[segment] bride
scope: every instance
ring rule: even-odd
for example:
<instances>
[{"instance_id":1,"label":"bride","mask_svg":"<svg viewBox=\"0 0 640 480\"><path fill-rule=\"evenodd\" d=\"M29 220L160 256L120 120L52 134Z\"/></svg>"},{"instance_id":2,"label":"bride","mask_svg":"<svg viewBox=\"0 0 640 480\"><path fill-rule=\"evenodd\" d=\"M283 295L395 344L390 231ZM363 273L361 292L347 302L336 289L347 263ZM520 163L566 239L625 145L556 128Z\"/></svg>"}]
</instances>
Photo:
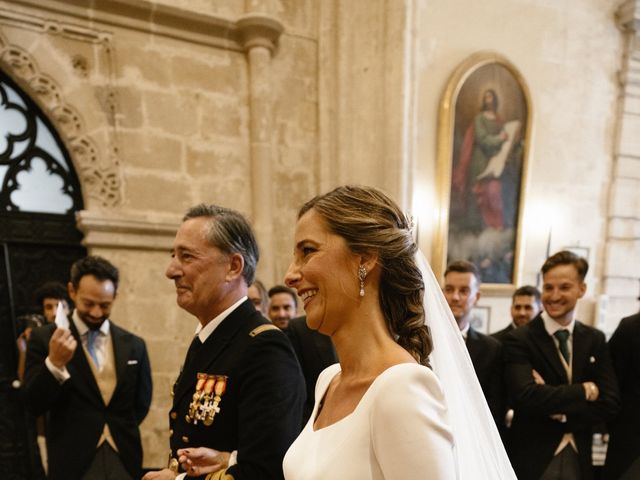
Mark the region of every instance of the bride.
<instances>
[{"instance_id":1,"label":"bride","mask_svg":"<svg viewBox=\"0 0 640 480\"><path fill-rule=\"evenodd\" d=\"M432 479L515 479L459 331L430 268L419 253L412 236L410 221L394 202L376 188L345 185L309 201L300 209L295 234L294 258L285 277L286 285L296 289L303 301L309 327L331 337L341 362L324 370L316 384L314 409L308 423L286 454L283 464L285 480L316 480L335 478L359 480ZM190 466L200 462L186 455L183 459Z\"/></svg>"}]
</instances>

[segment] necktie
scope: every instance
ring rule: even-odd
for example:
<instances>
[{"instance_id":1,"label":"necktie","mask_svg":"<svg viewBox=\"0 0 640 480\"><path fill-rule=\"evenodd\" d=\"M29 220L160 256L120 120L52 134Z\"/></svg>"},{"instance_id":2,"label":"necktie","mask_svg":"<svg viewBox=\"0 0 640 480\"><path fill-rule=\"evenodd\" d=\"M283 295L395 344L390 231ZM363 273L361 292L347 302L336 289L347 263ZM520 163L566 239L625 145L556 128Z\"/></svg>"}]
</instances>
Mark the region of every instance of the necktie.
<instances>
[{"instance_id":1,"label":"necktie","mask_svg":"<svg viewBox=\"0 0 640 480\"><path fill-rule=\"evenodd\" d=\"M188 350L185 361L185 367L192 362L195 358L202 345L202 343L197 334L192 341Z\"/></svg>"},{"instance_id":2,"label":"necktie","mask_svg":"<svg viewBox=\"0 0 640 480\"><path fill-rule=\"evenodd\" d=\"M562 329L555 332L554 335L559 341L559 348L562 355L567 363L570 364L570 355L568 345L568 338L571 333L567 330Z\"/></svg>"},{"instance_id":3,"label":"necktie","mask_svg":"<svg viewBox=\"0 0 640 480\"><path fill-rule=\"evenodd\" d=\"M101 332L98 330L89 330L87 333L87 349L89 353L95 364L96 368L100 369L100 365L98 361L98 357L95 343L96 339Z\"/></svg>"}]
</instances>

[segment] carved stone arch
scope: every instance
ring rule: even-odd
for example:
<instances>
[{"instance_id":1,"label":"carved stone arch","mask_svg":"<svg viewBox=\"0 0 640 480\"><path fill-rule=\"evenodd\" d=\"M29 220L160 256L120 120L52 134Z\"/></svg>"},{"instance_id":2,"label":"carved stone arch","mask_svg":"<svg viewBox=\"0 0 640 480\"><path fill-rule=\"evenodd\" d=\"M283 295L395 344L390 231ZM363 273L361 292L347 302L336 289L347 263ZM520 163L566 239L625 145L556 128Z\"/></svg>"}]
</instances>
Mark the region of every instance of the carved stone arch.
<instances>
[{"instance_id":1,"label":"carved stone arch","mask_svg":"<svg viewBox=\"0 0 640 480\"><path fill-rule=\"evenodd\" d=\"M89 199L104 207L112 207L120 204L122 200L122 178L117 159L112 155L103 155L90 135L86 134L83 119L77 109L66 100L59 85L51 76L41 72L35 59L26 51L18 46L9 44L0 33L0 65L43 110L58 132L68 151L78 176L86 206Z\"/></svg>"}]
</instances>

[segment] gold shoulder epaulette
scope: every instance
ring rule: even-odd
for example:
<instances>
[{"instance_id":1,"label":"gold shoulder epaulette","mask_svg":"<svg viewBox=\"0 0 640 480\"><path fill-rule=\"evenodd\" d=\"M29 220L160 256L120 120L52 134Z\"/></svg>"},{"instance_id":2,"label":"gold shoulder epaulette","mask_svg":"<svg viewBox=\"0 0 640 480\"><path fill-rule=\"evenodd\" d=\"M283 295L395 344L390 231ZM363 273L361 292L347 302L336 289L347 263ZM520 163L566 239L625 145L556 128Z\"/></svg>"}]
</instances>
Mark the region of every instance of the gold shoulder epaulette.
<instances>
[{"instance_id":1,"label":"gold shoulder epaulette","mask_svg":"<svg viewBox=\"0 0 640 480\"><path fill-rule=\"evenodd\" d=\"M273 330L279 330L279 328L274 325L270 324L264 324L253 329L249 334L250 337L254 337L266 331Z\"/></svg>"}]
</instances>

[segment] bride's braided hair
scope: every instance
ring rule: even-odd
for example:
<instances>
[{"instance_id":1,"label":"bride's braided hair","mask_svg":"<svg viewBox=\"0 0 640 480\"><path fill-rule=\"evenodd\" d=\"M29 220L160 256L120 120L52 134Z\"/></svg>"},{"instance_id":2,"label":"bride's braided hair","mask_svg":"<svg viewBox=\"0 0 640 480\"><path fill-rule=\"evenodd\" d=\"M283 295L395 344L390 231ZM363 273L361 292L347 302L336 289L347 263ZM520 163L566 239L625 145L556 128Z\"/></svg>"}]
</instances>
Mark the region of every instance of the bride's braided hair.
<instances>
[{"instance_id":1,"label":"bride's braided hair","mask_svg":"<svg viewBox=\"0 0 640 480\"><path fill-rule=\"evenodd\" d=\"M381 270L379 296L381 308L389 330L399 345L406 349L420 364L428 365L428 357L432 350L432 339L428 328L424 323L424 310L423 306L424 284L422 276L415 260L417 248L411 232L411 221L390 198L380 191L371 187L347 185L337 188L330 192L315 197L302 206L298 214L299 218L312 208L326 221L332 232L344 238L351 250L355 253L364 254L368 252L376 252Z\"/></svg>"}]
</instances>

